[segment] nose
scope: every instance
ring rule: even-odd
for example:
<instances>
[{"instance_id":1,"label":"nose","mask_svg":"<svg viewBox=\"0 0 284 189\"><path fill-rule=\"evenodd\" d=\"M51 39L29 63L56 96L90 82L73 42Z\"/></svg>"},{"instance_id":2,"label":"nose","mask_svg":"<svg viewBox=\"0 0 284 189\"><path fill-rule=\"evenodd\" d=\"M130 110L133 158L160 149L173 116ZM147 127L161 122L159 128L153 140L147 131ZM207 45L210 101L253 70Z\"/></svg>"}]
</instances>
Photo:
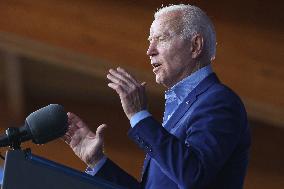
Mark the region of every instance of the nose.
<instances>
[{"instance_id":1,"label":"nose","mask_svg":"<svg viewBox=\"0 0 284 189\"><path fill-rule=\"evenodd\" d=\"M150 57L154 56L158 54L157 46L156 46L155 42L150 42L150 45L149 46L146 54Z\"/></svg>"}]
</instances>

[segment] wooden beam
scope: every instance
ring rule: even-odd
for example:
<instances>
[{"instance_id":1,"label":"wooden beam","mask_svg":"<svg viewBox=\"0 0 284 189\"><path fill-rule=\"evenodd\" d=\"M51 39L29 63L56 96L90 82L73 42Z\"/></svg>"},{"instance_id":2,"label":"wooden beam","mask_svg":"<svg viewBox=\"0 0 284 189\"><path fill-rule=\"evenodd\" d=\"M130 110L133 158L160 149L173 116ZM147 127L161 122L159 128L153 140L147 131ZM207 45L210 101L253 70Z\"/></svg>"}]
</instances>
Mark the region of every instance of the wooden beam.
<instances>
[{"instance_id":1,"label":"wooden beam","mask_svg":"<svg viewBox=\"0 0 284 189\"><path fill-rule=\"evenodd\" d=\"M50 65L59 66L67 70L75 70L82 74L98 77L104 79L109 67L116 67L112 64L97 60L89 56L55 47L53 47L37 42L21 38L10 34L0 33L0 49L3 51L10 52L10 54L6 56L6 62L10 62L7 64L8 82L10 87L8 90L11 94L10 96L17 99L14 103L11 98L11 104L13 102L14 112L16 107L23 107L22 93L20 70L20 65L17 59L14 55L23 56L36 60L40 63L45 63ZM250 117L251 118L278 126L284 127L284 112L283 108L262 102L253 100L249 98L243 97L246 106ZM128 68L134 75L138 76L140 80L146 80L148 83L147 88L151 95L158 95L162 93L162 88L157 86L151 76L143 70L139 70L132 68ZM52 83L57 81L52 81L52 77L49 87L52 87ZM41 87L39 84L35 87ZM64 90L64 86L62 86L62 90ZM13 75L16 75L15 79ZM99 89L103 91L103 88Z\"/></svg>"},{"instance_id":2,"label":"wooden beam","mask_svg":"<svg viewBox=\"0 0 284 189\"><path fill-rule=\"evenodd\" d=\"M21 70L21 63L19 57L15 54L10 52L6 52L4 53L5 73L5 84L8 108L10 112L11 119L10 121L14 124L21 124L23 123L25 104L24 98L23 83L23 78Z\"/></svg>"}]
</instances>

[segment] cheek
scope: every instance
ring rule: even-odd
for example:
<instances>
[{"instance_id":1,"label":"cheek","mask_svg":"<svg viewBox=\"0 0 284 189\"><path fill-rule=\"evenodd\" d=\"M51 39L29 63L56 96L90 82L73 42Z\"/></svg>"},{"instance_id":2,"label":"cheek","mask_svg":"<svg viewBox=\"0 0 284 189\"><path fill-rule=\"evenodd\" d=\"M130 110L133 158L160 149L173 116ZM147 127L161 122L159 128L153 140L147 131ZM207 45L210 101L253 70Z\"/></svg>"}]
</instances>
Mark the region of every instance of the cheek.
<instances>
[{"instance_id":1,"label":"cheek","mask_svg":"<svg viewBox=\"0 0 284 189\"><path fill-rule=\"evenodd\" d=\"M185 48L181 48L175 47L177 48L173 48L169 51L168 55L168 59L170 60L172 68L173 67L183 67L188 64L188 63L191 59L191 57L190 52L187 51L190 51Z\"/></svg>"},{"instance_id":2,"label":"cheek","mask_svg":"<svg viewBox=\"0 0 284 189\"><path fill-rule=\"evenodd\" d=\"M168 75L169 74L174 71L176 67L178 62L179 62L176 52L172 49L164 49L160 51L160 61L163 62L163 72Z\"/></svg>"},{"instance_id":3,"label":"cheek","mask_svg":"<svg viewBox=\"0 0 284 189\"><path fill-rule=\"evenodd\" d=\"M158 48L160 48L162 50L167 50L171 49L171 44L170 43L162 42L158 44Z\"/></svg>"},{"instance_id":4,"label":"cheek","mask_svg":"<svg viewBox=\"0 0 284 189\"><path fill-rule=\"evenodd\" d=\"M173 48L171 48L169 44L164 44L164 47L163 45L160 49L159 48L160 58L164 60L161 60L166 63L171 62L172 62L175 56L175 52Z\"/></svg>"}]
</instances>

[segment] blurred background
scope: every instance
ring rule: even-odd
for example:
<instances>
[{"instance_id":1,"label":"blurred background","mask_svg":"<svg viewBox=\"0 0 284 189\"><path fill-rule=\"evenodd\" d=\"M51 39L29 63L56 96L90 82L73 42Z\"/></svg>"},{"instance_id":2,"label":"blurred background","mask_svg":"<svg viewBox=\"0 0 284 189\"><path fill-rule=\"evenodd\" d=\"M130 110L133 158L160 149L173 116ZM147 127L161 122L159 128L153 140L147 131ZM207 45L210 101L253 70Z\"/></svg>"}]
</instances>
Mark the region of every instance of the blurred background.
<instances>
[{"instance_id":1,"label":"blurred background","mask_svg":"<svg viewBox=\"0 0 284 189\"><path fill-rule=\"evenodd\" d=\"M245 183L245 189L284 188L284 63L284 28L283 1L279 0L266 1L262 0L246 0L232 1L214 0L170 1L148 0L139 1L131 0L50 0L46 1L30 0L0 0L0 122L1 134L8 127L22 125L27 115L36 110L51 103L57 103L65 106L66 111L71 111L77 114L95 131L97 126L104 122L110 126L106 133L106 154L132 175L139 179L144 156L143 152L127 138L129 123L121 108L120 102L116 93L107 87L106 74L109 68L114 68L120 66L127 69L139 79L147 82L147 92L149 100L149 110L158 120L162 120L164 105L164 88L156 85L149 59L146 55L148 44L147 39L154 12L162 5L167 5L171 3L188 3L196 5L206 11L213 21L217 32L217 55L213 66L221 81L238 93L244 102L248 113L253 138L249 168ZM31 148L33 153L82 171L87 167L72 153L70 148L61 140L56 140L42 146L26 143L22 146ZM1 147L0 151L3 156L6 149Z\"/></svg>"}]
</instances>

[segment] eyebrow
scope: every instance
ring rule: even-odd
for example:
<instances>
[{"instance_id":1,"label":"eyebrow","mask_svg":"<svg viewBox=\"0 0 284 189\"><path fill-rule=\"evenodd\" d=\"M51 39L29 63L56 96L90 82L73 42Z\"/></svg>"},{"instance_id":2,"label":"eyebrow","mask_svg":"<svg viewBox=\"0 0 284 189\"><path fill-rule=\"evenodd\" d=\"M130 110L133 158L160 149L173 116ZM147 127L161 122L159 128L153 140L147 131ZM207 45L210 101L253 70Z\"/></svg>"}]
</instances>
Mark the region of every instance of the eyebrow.
<instances>
[{"instance_id":1,"label":"eyebrow","mask_svg":"<svg viewBox=\"0 0 284 189\"><path fill-rule=\"evenodd\" d=\"M157 38L155 39L162 37L169 37L172 35L164 33L162 34L160 34L156 36L151 36L151 34L148 38L149 41L154 38Z\"/></svg>"}]
</instances>

